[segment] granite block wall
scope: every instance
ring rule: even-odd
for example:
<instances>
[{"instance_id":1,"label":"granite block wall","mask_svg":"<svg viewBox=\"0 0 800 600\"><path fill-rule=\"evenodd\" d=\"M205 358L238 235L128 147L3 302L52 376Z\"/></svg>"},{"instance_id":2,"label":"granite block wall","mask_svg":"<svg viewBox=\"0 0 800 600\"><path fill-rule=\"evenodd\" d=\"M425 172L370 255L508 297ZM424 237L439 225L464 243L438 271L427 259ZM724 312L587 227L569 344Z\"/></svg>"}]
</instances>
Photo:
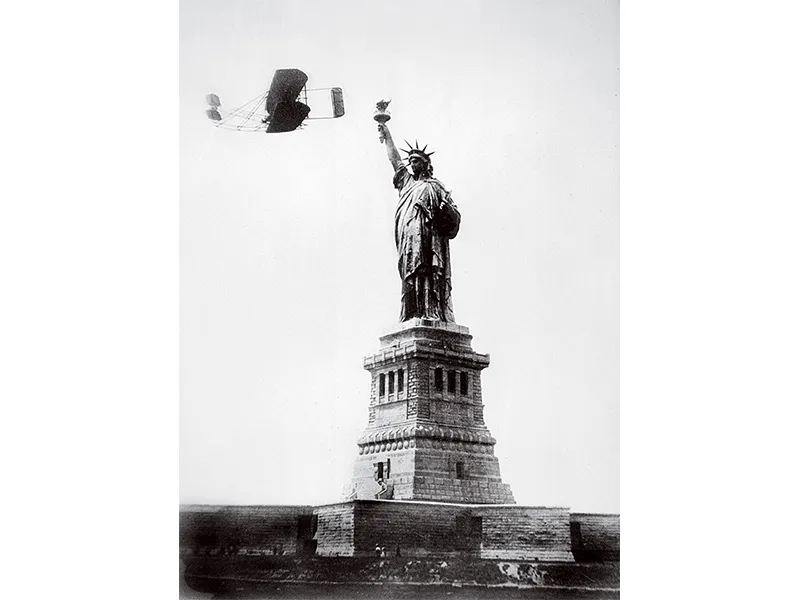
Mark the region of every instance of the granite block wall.
<instances>
[{"instance_id":1,"label":"granite block wall","mask_svg":"<svg viewBox=\"0 0 800 600\"><path fill-rule=\"evenodd\" d=\"M265 555L374 556L376 547L384 548L387 554L420 557L454 557L552 562L585 562L620 561L620 515L604 514L571 513L565 508L408 501L355 500L322 506L230 506L196 505L182 506L180 514L180 550L183 555L220 556L235 554Z\"/></svg>"},{"instance_id":2,"label":"granite block wall","mask_svg":"<svg viewBox=\"0 0 800 600\"><path fill-rule=\"evenodd\" d=\"M457 556L478 558L480 554L481 536L480 522L474 519L469 507L434 503L417 503L374 501L355 501L355 534L354 538L355 556L374 556L376 547L385 548L387 555L396 556L399 548L400 555L419 557L433 556L450 557Z\"/></svg>"},{"instance_id":3,"label":"granite block wall","mask_svg":"<svg viewBox=\"0 0 800 600\"><path fill-rule=\"evenodd\" d=\"M375 463L380 462L390 466L390 477L384 477L394 485L394 500L422 500L463 503L512 504L514 499L510 486L502 481L498 460L491 452L491 446L474 443L443 442L446 448L434 447L435 442L421 440L416 448L380 452L358 456L355 462L353 484L359 499L373 499L378 487L374 479Z\"/></svg>"},{"instance_id":4,"label":"granite block wall","mask_svg":"<svg viewBox=\"0 0 800 600\"><path fill-rule=\"evenodd\" d=\"M512 560L527 560L572 562L569 510L564 508L521 507L513 505L475 505L429 502L402 502L358 500L326 508L339 519L346 518L329 529L323 525L324 518L320 515L317 533L318 553L328 555L374 556L377 547L383 548L389 557L397 555L419 557L455 557ZM349 531L340 530L352 527Z\"/></svg>"},{"instance_id":5,"label":"granite block wall","mask_svg":"<svg viewBox=\"0 0 800 600\"><path fill-rule=\"evenodd\" d=\"M242 506L186 505L181 507L179 520L180 552L197 555L263 554L294 555L308 550L303 541L313 538L312 524L313 510L311 506Z\"/></svg>"},{"instance_id":6,"label":"granite block wall","mask_svg":"<svg viewBox=\"0 0 800 600\"><path fill-rule=\"evenodd\" d=\"M573 552L575 559L581 562L610 561L620 561L620 516L615 514L602 514L572 513L570 520Z\"/></svg>"},{"instance_id":7,"label":"granite block wall","mask_svg":"<svg viewBox=\"0 0 800 600\"><path fill-rule=\"evenodd\" d=\"M380 488L375 480L375 464L381 462L384 466L384 479L392 484L394 488L394 499L413 499L413 491L415 460L415 449L402 449L402 450L386 451L368 455L359 455L354 464L353 485L358 498L373 499Z\"/></svg>"},{"instance_id":8,"label":"granite block wall","mask_svg":"<svg viewBox=\"0 0 800 600\"><path fill-rule=\"evenodd\" d=\"M316 507L314 511L317 526L315 534L316 546L316 554L320 556L354 556L354 548L355 514L353 501Z\"/></svg>"},{"instance_id":9,"label":"granite block wall","mask_svg":"<svg viewBox=\"0 0 800 600\"><path fill-rule=\"evenodd\" d=\"M473 513L482 517L483 525L481 559L527 560L572 562L570 527L570 514L568 508L509 506L486 507L474 508Z\"/></svg>"}]
</instances>

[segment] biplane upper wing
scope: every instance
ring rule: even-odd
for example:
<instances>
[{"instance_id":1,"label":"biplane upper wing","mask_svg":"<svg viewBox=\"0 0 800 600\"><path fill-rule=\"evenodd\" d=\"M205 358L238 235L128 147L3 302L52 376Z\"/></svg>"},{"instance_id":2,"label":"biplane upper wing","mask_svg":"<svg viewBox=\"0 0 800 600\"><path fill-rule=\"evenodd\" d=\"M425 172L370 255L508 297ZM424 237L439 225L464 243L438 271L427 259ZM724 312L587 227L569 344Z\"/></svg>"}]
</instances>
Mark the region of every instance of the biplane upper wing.
<instances>
[{"instance_id":1,"label":"biplane upper wing","mask_svg":"<svg viewBox=\"0 0 800 600\"><path fill-rule=\"evenodd\" d=\"M291 102L295 101L305 85L308 79L307 75L302 71L298 69L277 69L274 74L266 100L266 109L268 114L273 115L278 104L282 102Z\"/></svg>"}]
</instances>

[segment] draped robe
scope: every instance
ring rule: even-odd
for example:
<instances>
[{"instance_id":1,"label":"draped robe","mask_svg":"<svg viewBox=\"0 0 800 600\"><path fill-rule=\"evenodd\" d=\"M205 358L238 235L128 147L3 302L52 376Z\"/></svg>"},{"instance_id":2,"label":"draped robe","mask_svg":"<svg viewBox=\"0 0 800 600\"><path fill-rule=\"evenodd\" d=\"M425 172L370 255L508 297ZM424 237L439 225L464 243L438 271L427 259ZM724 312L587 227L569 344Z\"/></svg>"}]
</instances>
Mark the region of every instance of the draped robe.
<instances>
[{"instance_id":1,"label":"draped robe","mask_svg":"<svg viewBox=\"0 0 800 600\"><path fill-rule=\"evenodd\" d=\"M417 317L450 322L455 322L452 306L449 240L455 237L460 225L460 213L441 182L433 178L415 179L404 166L395 172L394 185L400 194L395 216L395 240L398 253L398 270L402 281L401 322Z\"/></svg>"}]
</instances>

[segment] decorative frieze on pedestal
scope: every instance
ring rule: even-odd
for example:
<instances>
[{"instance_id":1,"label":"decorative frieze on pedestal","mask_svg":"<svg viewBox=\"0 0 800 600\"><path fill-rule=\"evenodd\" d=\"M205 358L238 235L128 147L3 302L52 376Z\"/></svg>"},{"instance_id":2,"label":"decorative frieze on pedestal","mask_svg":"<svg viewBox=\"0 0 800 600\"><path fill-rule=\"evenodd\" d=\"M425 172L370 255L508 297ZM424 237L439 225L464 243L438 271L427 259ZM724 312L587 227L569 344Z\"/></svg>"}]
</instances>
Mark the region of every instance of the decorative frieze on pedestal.
<instances>
[{"instance_id":1,"label":"decorative frieze on pedestal","mask_svg":"<svg viewBox=\"0 0 800 600\"><path fill-rule=\"evenodd\" d=\"M368 426L358 441L359 454L355 464L352 497L490 504L514 504L510 486L502 482L498 460L494 455L495 442L484 422L480 377L481 371L489 365L489 355L473 352L468 328L455 324L416 318L402 323L398 329L380 337L381 346L378 352L365 358L364 367L372 374Z\"/></svg>"}]
</instances>

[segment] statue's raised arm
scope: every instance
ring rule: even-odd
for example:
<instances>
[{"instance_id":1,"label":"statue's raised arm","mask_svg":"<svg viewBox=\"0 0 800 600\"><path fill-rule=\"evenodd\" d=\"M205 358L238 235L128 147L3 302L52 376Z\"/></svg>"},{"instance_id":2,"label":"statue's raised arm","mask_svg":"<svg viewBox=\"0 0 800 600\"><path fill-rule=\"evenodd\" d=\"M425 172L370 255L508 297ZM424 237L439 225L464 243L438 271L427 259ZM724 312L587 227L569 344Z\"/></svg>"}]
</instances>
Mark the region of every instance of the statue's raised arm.
<instances>
[{"instance_id":1,"label":"statue's raised arm","mask_svg":"<svg viewBox=\"0 0 800 600\"><path fill-rule=\"evenodd\" d=\"M385 144L389 160L393 167L394 171L404 167L403 159L394 143L390 132L387 125L384 123L379 123L378 128L380 141Z\"/></svg>"}]
</instances>

